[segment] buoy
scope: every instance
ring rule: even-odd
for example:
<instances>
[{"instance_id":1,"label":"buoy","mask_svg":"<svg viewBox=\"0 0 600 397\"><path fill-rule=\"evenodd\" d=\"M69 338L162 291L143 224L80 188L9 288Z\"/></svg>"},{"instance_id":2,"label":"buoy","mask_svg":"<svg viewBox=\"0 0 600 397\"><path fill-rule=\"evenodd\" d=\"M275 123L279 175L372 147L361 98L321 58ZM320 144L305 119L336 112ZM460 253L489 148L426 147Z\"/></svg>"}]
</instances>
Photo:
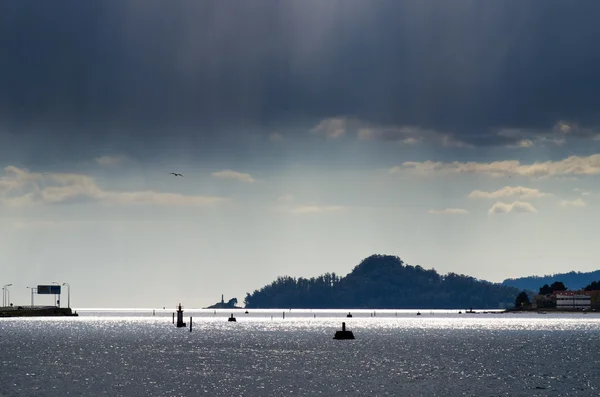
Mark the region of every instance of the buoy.
<instances>
[{"instance_id":1,"label":"buoy","mask_svg":"<svg viewBox=\"0 0 600 397\"><path fill-rule=\"evenodd\" d=\"M232 313L230 318L228 318L228 321L232 322L236 322L236 319Z\"/></svg>"},{"instance_id":2,"label":"buoy","mask_svg":"<svg viewBox=\"0 0 600 397\"><path fill-rule=\"evenodd\" d=\"M353 317L351 313L349 312L346 317L348 318L352 318Z\"/></svg>"},{"instance_id":3,"label":"buoy","mask_svg":"<svg viewBox=\"0 0 600 397\"><path fill-rule=\"evenodd\" d=\"M342 330L340 331L336 331L336 332L333 339L339 339L337 340L348 339L355 339L354 335L353 335L352 331L350 331L346 330L346 325L344 321L342 324Z\"/></svg>"}]
</instances>

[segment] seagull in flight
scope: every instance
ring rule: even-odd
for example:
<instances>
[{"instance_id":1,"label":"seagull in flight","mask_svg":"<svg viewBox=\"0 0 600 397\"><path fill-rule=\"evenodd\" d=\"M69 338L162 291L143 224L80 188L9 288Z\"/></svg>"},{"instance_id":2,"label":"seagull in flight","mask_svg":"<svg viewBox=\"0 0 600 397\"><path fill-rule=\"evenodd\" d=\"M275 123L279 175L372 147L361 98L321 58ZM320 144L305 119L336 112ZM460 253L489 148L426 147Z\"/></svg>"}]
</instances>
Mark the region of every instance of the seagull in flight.
<instances>
[{"instance_id":1,"label":"seagull in flight","mask_svg":"<svg viewBox=\"0 0 600 397\"><path fill-rule=\"evenodd\" d=\"M169 173L175 176L179 176L182 177L184 176L180 173L176 173L173 172Z\"/></svg>"}]
</instances>

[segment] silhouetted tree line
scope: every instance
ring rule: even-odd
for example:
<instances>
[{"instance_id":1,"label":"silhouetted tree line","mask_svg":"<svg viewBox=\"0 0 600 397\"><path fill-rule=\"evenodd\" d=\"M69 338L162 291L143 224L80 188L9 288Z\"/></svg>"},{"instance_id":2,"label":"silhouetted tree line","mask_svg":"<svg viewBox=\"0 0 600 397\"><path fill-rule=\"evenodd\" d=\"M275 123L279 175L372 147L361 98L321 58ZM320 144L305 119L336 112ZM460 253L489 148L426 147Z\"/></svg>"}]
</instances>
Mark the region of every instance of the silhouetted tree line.
<instances>
[{"instance_id":1,"label":"silhouetted tree line","mask_svg":"<svg viewBox=\"0 0 600 397\"><path fill-rule=\"evenodd\" d=\"M600 280L600 270L590 272L573 272L541 276L533 276L518 278L510 278L503 281L501 285L514 287L520 290L527 290L534 291L538 290L539 286L546 284L550 285L556 281L560 281L573 290L581 289L590 283L595 280Z\"/></svg>"},{"instance_id":2,"label":"silhouetted tree line","mask_svg":"<svg viewBox=\"0 0 600 397\"><path fill-rule=\"evenodd\" d=\"M566 291L567 289L563 282L557 281L551 284L552 285L544 284L539 290L539 294L544 295L549 295L555 292L556 291Z\"/></svg>"},{"instance_id":3,"label":"silhouetted tree line","mask_svg":"<svg viewBox=\"0 0 600 397\"><path fill-rule=\"evenodd\" d=\"M530 300L528 295L526 291L523 291L519 293L515 299L515 308L519 308L526 307L530 305Z\"/></svg>"},{"instance_id":4,"label":"silhouetted tree line","mask_svg":"<svg viewBox=\"0 0 600 397\"><path fill-rule=\"evenodd\" d=\"M600 290L600 280L598 281L594 281L592 282L583 289L586 291L595 291Z\"/></svg>"},{"instance_id":5,"label":"silhouetted tree line","mask_svg":"<svg viewBox=\"0 0 600 397\"><path fill-rule=\"evenodd\" d=\"M245 302L246 308L397 308L437 308L444 309L467 308L498 308L512 305L518 290L512 287L507 287L455 273L440 276L434 269L427 270L419 266L406 265L399 257L386 255L373 255L365 259L343 278L333 273L326 273L318 277L308 278L279 277L270 284L246 295Z\"/></svg>"}]
</instances>

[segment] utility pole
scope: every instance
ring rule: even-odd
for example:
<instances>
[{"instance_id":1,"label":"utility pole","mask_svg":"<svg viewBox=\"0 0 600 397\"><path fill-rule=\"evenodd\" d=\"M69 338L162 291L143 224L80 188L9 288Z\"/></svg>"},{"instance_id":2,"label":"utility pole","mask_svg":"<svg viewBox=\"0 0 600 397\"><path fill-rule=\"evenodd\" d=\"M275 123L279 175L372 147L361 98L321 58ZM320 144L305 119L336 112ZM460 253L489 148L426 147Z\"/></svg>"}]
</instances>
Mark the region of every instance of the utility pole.
<instances>
[{"instance_id":1,"label":"utility pole","mask_svg":"<svg viewBox=\"0 0 600 397\"><path fill-rule=\"evenodd\" d=\"M34 305L34 291L37 292L37 288L35 287L25 287L31 290L31 306L33 309Z\"/></svg>"}]
</instances>

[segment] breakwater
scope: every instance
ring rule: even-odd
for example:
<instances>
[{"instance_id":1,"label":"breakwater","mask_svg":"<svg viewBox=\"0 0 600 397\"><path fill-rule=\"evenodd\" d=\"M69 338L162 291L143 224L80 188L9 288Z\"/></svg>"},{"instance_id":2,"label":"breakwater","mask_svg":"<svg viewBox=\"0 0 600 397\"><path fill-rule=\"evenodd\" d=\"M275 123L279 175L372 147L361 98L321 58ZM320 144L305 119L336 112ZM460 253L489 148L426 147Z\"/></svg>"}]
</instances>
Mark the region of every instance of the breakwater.
<instances>
[{"instance_id":1,"label":"breakwater","mask_svg":"<svg viewBox=\"0 0 600 397\"><path fill-rule=\"evenodd\" d=\"M34 317L57 316L78 316L77 313L72 311L71 308L61 308L52 306L44 307L20 307L8 307L0 308L0 317Z\"/></svg>"}]
</instances>

